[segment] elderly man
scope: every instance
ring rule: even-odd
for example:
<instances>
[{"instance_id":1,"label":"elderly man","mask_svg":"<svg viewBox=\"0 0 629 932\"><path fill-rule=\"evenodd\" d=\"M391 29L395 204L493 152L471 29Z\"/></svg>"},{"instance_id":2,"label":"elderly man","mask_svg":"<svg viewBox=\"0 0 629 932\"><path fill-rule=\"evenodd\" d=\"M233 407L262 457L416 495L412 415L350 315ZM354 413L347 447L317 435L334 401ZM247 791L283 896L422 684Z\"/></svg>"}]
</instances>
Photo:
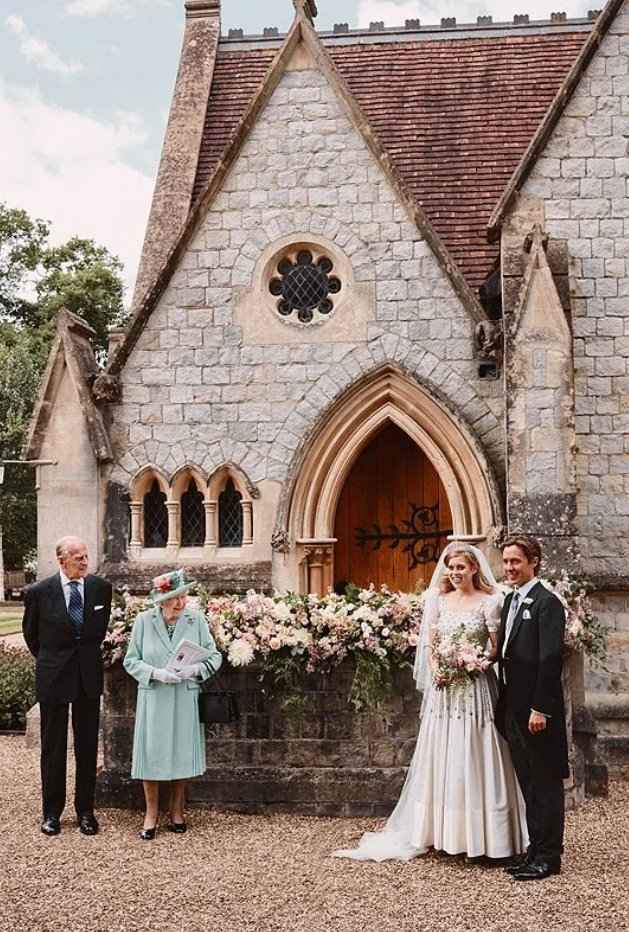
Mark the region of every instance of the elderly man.
<instances>
[{"instance_id":1,"label":"elderly man","mask_svg":"<svg viewBox=\"0 0 629 932\"><path fill-rule=\"evenodd\" d=\"M80 831L86 835L96 835L99 826L94 814L94 804L100 701L103 685L103 669L101 645L106 633L111 608L112 588L109 582L95 575L88 575L88 552L86 544L78 538L69 536L61 539L56 546L56 554L60 569L58 573L34 584L26 590L23 630L25 640L36 661L36 696L40 704L41 724L41 765L43 812L41 831L49 837L59 834L61 817L65 804L68 718L71 705L76 768L75 807Z\"/></svg>"}]
</instances>

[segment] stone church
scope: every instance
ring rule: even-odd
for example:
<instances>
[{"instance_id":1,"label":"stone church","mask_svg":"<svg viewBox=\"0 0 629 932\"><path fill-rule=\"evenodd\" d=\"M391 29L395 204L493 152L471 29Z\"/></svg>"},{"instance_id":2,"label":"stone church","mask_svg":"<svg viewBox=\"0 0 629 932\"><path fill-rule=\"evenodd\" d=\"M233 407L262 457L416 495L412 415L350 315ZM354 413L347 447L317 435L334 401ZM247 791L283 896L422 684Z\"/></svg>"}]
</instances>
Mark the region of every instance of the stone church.
<instances>
[{"instance_id":1,"label":"stone church","mask_svg":"<svg viewBox=\"0 0 629 932\"><path fill-rule=\"evenodd\" d=\"M186 0L183 48L129 324L112 335L107 365L100 371L92 353L89 327L63 311L28 439L27 457L56 461L39 469L39 573L53 570L55 538L69 532L84 536L101 571L141 592L162 569L182 565L216 592L260 587L319 592L351 581L411 589L429 577L449 536L477 542L499 566L497 543L508 528L540 535L553 566L579 566L594 586L601 617L611 627L609 671L587 674L609 734L623 727L629 687L629 0L613 0L586 19L534 22L522 14L506 25L481 16L476 24L406 22L398 28L350 29L346 23L318 33L314 0L294 0L295 20L286 36L269 27L260 37L220 31L220 0Z\"/></svg>"}]
</instances>

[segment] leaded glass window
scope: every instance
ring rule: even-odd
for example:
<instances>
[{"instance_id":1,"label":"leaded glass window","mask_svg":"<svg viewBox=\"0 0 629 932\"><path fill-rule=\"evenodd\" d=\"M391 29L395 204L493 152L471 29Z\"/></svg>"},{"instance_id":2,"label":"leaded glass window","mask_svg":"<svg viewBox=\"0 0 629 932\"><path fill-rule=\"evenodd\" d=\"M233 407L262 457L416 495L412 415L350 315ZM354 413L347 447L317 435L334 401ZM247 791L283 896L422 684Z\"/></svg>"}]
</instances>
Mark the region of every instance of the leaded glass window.
<instances>
[{"instance_id":1,"label":"leaded glass window","mask_svg":"<svg viewBox=\"0 0 629 932\"><path fill-rule=\"evenodd\" d=\"M191 479L187 489L181 499L181 512L182 546L194 547L203 545L205 541L205 511L203 494L198 490L195 480Z\"/></svg>"},{"instance_id":2,"label":"leaded glass window","mask_svg":"<svg viewBox=\"0 0 629 932\"><path fill-rule=\"evenodd\" d=\"M341 292L341 280L333 274L334 266L332 260L326 255L315 256L311 250L303 248L292 257L286 254L277 265L275 274L269 284L270 293L278 300L276 306L278 313L281 317L295 319L305 325L323 319L334 310L334 296Z\"/></svg>"},{"instance_id":3,"label":"leaded glass window","mask_svg":"<svg viewBox=\"0 0 629 932\"><path fill-rule=\"evenodd\" d=\"M145 494L143 503L144 527L144 546L148 548L159 548L166 547L168 538L168 515L165 503L166 495L161 492L159 484L155 479L150 490Z\"/></svg>"},{"instance_id":4,"label":"leaded glass window","mask_svg":"<svg viewBox=\"0 0 629 932\"><path fill-rule=\"evenodd\" d=\"M218 508L219 516L219 547L241 547L243 539L243 518L241 501L243 496L235 489L233 481L229 478L223 491L219 496Z\"/></svg>"}]
</instances>

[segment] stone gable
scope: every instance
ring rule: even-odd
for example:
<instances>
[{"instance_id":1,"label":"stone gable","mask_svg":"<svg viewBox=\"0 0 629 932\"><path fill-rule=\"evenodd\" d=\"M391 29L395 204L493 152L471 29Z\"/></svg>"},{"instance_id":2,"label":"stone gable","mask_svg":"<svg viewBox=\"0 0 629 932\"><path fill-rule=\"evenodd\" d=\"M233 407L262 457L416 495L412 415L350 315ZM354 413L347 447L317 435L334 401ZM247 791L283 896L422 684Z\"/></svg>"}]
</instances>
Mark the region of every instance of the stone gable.
<instances>
[{"instance_id":1,"label":"stone gable","mask_svg":"<svg viewBox=\"0 0 629 932\"><path fill-rule=\"evenodd\" d=\"M521 232L532 219L540 223L551 238L567 241L570 260L574 345L578 488L577 500L580 547L589 571L598 576L626 576L629 557L629 86L629 6L626 2L586 71L546 147L523 188L521 203L510 220L510 233Z\"/></svg>"},{"instance_id":2,"label":"stone gable","mask_svg":"<svg viewBox=\"0 0 629 932\"><path fill-rule=\"evenodd\" d=\"M210 472L224 462L236 462L255 480L285 481L294 455L324 411L354 380L389 361L419 378L466 418L501 472L502 444L502 394L499 382L480 382L473 356L473 322L452 288L450 281L402 207L384 173L321 73L301 55L283 76L244 145L217 198L211 206L122 372L123 404L115 409L115 440L118 462L112 476L123 485L145 463L153 463L169 474L190 461ZM323 242L350 270L353 291L349 300L325 324L295 327L277 319L261 281L260 265L276 241ZM355 314L355 327L338 338L344 312ZM280 330L277 341L269 344L266 329Z\"/></svg>"}]
</instances>

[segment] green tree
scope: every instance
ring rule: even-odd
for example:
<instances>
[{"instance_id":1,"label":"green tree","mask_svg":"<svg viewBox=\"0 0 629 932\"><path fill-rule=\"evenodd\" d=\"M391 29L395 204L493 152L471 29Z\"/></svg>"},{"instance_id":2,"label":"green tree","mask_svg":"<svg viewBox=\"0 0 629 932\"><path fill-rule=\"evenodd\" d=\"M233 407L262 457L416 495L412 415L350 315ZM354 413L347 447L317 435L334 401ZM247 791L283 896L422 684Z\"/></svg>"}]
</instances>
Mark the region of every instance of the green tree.
<instances>
[{"instance_id":1,"label":"green tree","mask_svg":"<svg viewBox=\"0 0 629 932\"><path fill-rule=\"evenodd\" d=\"M64 307L83 318L95 331L94 348L98 360L103 359L106 350L108 329L124 322L122 263L105 248L90 240L74 237L58 247L50 244L50 225L45 221L31 218L26 212L0 203L0 460L19 459L55 328L55 318L60 308ZM6 468L4 482L0 489L0 524L4 531L4 555L7 568L21 568L24 557L36 544L36 503L33 468L11 464Z\"/></svg>"},{"instance_id":2,"label":"green tree","mask_svg":"<svg viewBox=\"0 0 629 932\"><path fill-rule=\"evenodd\" d=\"M108 329L124 322L124 288L121 277L123 266L119 259L91 240L74 237L61 246L49 245L50 227L45 221L31 219L26 212L0 204L0 316L3 322L0 326L0 336L7 322L30 331L33 339L33 347L37 352L46 353L54 333L54 320L60 308L64 307L83 318L95 331L95 350L101 358L106 350Z\"/></svg>"},{"instance_id":3,"label":"green tree","mask_svg":"<svg viewBox=\"0 0 629 932\"><path fill-rule=\"evenodd\" d=\"M0 460L20 459L22 447L37 393L41 372L41 357L39 351L34 351L33 342L28 332L14 330L10 340L5 337L0 344ZM4 529L3 544L5 564L8 568L21 568L25 554L34 547L36 542L36 499L33 469L27 466L11 465L5 469L4 483L0 489L0 525Z\"/></svg>"}]
</instances>

